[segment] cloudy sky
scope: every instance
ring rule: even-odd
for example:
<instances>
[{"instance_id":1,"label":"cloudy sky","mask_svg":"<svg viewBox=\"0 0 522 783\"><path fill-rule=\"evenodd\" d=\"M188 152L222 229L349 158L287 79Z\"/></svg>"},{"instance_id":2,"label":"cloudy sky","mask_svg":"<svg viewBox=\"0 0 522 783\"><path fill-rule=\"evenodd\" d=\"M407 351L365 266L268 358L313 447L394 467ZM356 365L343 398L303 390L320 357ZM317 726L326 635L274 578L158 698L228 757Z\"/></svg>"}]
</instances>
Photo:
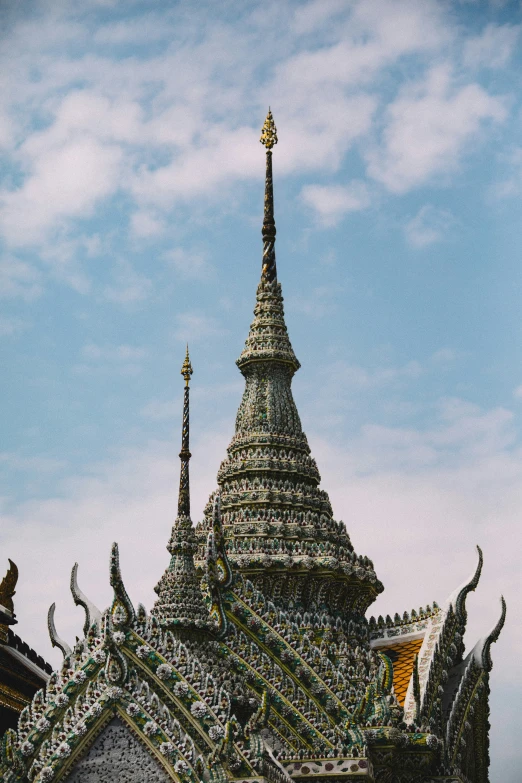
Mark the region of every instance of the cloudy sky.
<instances>
[{"instance_id":1,"label":"cloudy sky","mask_svg":"<svg viewBox=\"0 0 522 783\"><path fill-rule=\"evenodd\" d=\"M478 591L469 598L468 648L498 620L502 592L508 601L507 625L493 652L491 735L492 781L515 782L522 760L517 730L522 693L519 666L520 521L522 517L522 331L521 327L522 109L521 7L518 2L427 0L208 2L36 0L31 3L1 4L0 87L0 343L2 352L1 557L14 559L21 571L16 605L19 633L54 664L60 659L46 637L45 611L56 600L58 631L71 642L84 622L68 591L70 568L78 560L80 585L102 608L109 603L108 558L111 541L120 543L123 573L134 602L153 603L153 588L169 559L164 547L175 512L182 384L179 371L188 339L195 371L192 386L193 518L199 519L232 432L243 383L234 362L247 335L260 268L264 156L258 134L270 104L281 139L274 153L278 267L292 342L303 367L294 380L295 399L337 517L345 521L357 551L371 556L386 589L373 611L392 614L436 600L440 603L475 568L477 543L484 549L485 567Z\"/></svg>"}]
</instances>

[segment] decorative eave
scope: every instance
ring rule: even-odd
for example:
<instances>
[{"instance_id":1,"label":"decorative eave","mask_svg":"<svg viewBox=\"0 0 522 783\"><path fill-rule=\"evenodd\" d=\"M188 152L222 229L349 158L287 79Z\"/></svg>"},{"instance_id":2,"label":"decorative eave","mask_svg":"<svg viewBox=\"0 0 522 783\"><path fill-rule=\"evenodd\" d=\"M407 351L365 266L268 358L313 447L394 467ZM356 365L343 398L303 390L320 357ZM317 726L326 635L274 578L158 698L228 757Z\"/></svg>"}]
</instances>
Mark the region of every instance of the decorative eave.
<instances>
[{"instance_id":1,"label":"decorative eave","mask_svg":"<svg viewBox=\"0 0 522 783\"><path fill-rule=\"evenodd\" d=\"M8 643L1 648L25 666L35 675L45 682L52 672L52 667L49 663L19 636L9 629L9 634Z\"/></svg>"},{"instance_id":2,"label":"decorative eave","mask_svg":"<svg viewBox=\"0 0 522 783\"><path fill-rule=\"evenodd\" d=\"M418 611L412 609L410 613L406 611L401 615L395 613L393 620L389 614L384 619L381 615L376 619L373 615L369 620L369 629L370 643L373 648L383 647L405 639L423 638L428 628L430 618L436 616L440 611L437 602L424 608L420 607Z\"/></svg>"}]
</instances>

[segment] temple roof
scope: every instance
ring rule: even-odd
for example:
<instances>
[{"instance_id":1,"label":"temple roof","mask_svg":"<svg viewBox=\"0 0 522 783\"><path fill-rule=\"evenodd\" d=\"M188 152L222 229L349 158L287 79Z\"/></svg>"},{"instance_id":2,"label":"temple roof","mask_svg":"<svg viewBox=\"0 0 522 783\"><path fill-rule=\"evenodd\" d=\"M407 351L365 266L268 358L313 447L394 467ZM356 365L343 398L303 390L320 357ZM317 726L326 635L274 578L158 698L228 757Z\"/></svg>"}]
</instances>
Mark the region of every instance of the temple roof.
<instances>
[{"instance_id":1,"label":"temple roof","mask_svg":"<svg viewBox=\"0 0 522 783\"><path fill-rule=\"evenodd\" d=\"M218 476L219 489L211 496L205 521L194 534L190 516L189 383L192 372L188 351L181 371L185 380L178 510L167 549L172 559L156 589L159 598L149 616L142 605L135 609L123 584L117 543L112 546L110 561L111 606L101 613L78 588L76 564L70 577L73 600L85 610L84 636L72 648L56 634L53 604L48 615L52 643L63 651L64 661L21 713L16 731L9 729L0 744L0 779L6 783L59 783L63 781L148 780L194 783L325 781L385 781L398 773L404 783L430 779L487 783L488 686L492 646L505 621L505 602L497 625L463 659L467 596L478 584L483 554L472 576L442 605L367 621L363 613L382 587L368 558L356 556L343 524L335 521L304 434L291 391L291 378L299 366L288 339L276 267L271 154L278 137L270 111L261 136L267 150L262 270L252 328L238 363L247 387L237 416L235 433ZM3 584L3 613L13 617L14 571Z\"/></svg>"}]
</instances>

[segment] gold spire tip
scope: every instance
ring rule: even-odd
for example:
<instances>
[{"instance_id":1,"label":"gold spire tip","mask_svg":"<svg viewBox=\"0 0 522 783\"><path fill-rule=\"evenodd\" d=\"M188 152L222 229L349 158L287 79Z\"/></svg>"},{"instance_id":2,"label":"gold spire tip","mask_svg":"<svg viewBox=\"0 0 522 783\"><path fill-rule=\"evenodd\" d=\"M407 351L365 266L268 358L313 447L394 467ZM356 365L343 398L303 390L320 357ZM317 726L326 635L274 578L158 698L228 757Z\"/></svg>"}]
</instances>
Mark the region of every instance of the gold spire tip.
<instances>
[{"instance_id":1,"label":"gold spire tip","mask_svg":"<svg viewBox=\"0 0 522 783\"><path fill-rule=\"evenodd\" d=\"M277 135L277 131L270 108L269 107L268 113L263 126L260 139L260 142L266 147L267 151L271 151L271 150L278 140Z\"/></svg>"},{"instance_id":2,"label":"gold spire tip","mask_svg":"<svg viewBox=\"0 0 522 783\"><path fill-rule=\"evenodd\" d=\"M189 384L190 378L193 373L193 369L190 360L189 355L188 346L187 344L186 354L181 370L181 374L184 378L187 387Z\"/></svg>"}]
</instances>

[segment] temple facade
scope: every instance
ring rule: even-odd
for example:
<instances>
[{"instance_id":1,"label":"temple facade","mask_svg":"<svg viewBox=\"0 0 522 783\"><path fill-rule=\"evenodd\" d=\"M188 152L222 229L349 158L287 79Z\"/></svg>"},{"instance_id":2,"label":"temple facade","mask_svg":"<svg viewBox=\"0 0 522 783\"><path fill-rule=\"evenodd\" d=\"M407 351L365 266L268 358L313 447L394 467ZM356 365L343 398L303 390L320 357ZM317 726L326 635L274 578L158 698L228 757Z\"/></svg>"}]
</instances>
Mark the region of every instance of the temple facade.
<instances>
[{"instance_id":1,"label":"temple facade","mask_svg":"<svg viewBox=\"0 0 522 783\"><path fill-rule=\"evenodd\" d=\"M369 557L356 553L344 524L336 520L307 441L292 394L292 377L299 368L285 325L282 292L276 269L272 166L276 129L270 111L260 136L266 150L262 269L250 332L237 364L246 382L233 435L202 521L194 527L191 520L189 473L189 399L192 370L188 351L181 371L185 382L178 510L168 545L170 561L156 587L157 599L150 611L130 603L120 570L117 543L111 549L109 575L114 597L110 607L101 613L78 588L76 565L70 582L73 599L85 612L84 637L71 648L57 635L52 606L48 618L51 641L63 651L63 662L22 711L16 728L7 729L1 743L0 776L7 783L66 781L73 783L200 783L306 783L310 781L341 783L486 783L488 779L488 702L492 644L497 640L506 617L504 600L498 624L465 654L466 598L478 585L483 559L479 549L476 571L443 602L387 618L367 618L368 609L383 589Z\"/></svg>"}]
</instances>

